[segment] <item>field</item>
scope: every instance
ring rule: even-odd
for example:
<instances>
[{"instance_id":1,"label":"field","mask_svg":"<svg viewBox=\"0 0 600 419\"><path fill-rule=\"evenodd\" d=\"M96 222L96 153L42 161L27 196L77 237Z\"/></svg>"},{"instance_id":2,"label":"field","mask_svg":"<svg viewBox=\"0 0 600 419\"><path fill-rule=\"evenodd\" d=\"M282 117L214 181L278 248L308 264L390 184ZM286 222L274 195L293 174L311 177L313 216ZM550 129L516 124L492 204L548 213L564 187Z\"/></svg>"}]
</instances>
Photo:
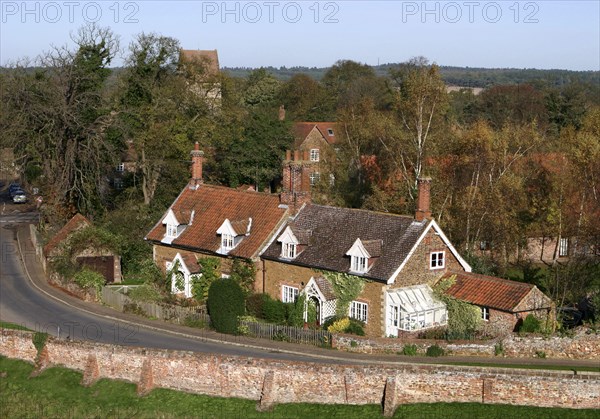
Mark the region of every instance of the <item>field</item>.
<instances>
[{"instance_id":1,"label":"field","mask_svg":"<svg viewBox=\"0 0 600 419\"><path fill-rule=\"evenodd\" d=\"M134 384L107 380L101 380L89 388L80 385L82 375L78 372L62 368L51 368L34 378L28 378L34 367L25 362L0 357L0 417L11 418L60 418L64 417L81 418L150 418L154 417L169 418L329 418L381 418L381 407L377 405L359 406L300 404L277 405L272 412L260 413L256 411L254 401L236 399L214 398L161 389L154 390L147 397L137 397ZM395 418L500 418L504 419L517 418L521 419L532 418L597 418L598 411L584 410L552 409L498 405L455 404L430 404L408 405L398 408Z\"/></svg>"}]
</instances>

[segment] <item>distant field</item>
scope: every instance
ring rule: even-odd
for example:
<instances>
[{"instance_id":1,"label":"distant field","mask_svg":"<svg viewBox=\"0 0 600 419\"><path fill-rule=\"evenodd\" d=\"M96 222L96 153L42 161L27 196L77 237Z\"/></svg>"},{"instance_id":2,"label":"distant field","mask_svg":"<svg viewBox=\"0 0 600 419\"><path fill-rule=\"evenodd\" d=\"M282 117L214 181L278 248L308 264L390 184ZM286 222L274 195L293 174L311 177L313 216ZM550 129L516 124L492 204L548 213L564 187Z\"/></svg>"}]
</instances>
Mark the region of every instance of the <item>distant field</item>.
<instances>
[{"instance_id":1,"label":"distant field","mask_svg":"<svg viewBox=\"0 0 600 419\"><path fill-rule=\"evenodd\" d=\"M0 357L0 417L5 418L151 418L155 417L168 418L309 418L381 418L381 407L377 405L360 406L297 404L278 405L272 412L260 413L255 410L256 402L238 399L214 398L161 389L154 390L147 397L138 397L135 393L135 385L118 381L102 380L88 388L80 386L81 373L62 368L50 368L36 378L28 378L33 368L29 363ZM395 418L435 419L440 418L496 418L501 419L554 418L558 419L598 418L598 411L586 410L552 409L499 405L463 404L453 403L449 404L419 404L402 406L396 411Z\"/></svg>"}]
</instances>

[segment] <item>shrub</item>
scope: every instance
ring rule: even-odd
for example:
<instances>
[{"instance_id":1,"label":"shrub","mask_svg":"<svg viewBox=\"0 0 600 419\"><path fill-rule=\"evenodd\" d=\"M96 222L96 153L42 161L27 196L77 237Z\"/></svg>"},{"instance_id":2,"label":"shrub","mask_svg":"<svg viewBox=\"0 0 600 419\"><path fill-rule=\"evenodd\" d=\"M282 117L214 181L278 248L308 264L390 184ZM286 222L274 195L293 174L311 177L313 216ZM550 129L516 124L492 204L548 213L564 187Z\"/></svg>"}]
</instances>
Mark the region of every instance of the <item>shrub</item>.
<instances>
[{"instance_id":1,"label":"shrub","mask_svg":"<svg viewBox=\"0 0 600 419\"><path fill-rule=\"evenodd\" d=\"M413 356L417 355L417 349L418 351L417 345L413 344L408 344L404 346L402 350L402 354L408 356Z\"/></svg>"},{"instance_id":2,"label":"shrub","mask_svg":"<svg viewBox=\"0 0 600 419\"><path fill-rule=\"evenodd\" d=\"M321 326L323 330L328 330L330 326L334 325L333 324L341 319L345 318L344 317L332 316L333 317L329 317Z\"/></svg>"},{"instance_id":3,"label":"shrub","mask_svg":"<svg viewBox=\"0 0 600 419\"><path fill-rule=\"evenodd\" d=\"M246 310L249 315L258 318L264 319L264 304L266 300L271 297L267 294L251 294L246 299Z\"/></svg>"},{"instance_id":4,"label":"shrub","mask_svg":"<svg viewBox=\"0 0 600 419\"><path fill-rule=\"evenodd\" d=\"M342 333L346 331L346 330L350 325L350 319L346 317L338 320L334 322L329 326L325 329L332 333Z\"/></svg>"},{"instance_id":5,"label":"shrub","mask_svg":"<svg viewBox=\"0 0 600 419\"><path fill-rule=\"evenodd\" d=\"M519 332L526 333L536 333L540 331L541 329L541 323L539 319L532 314L529 314L524 320L519 329Z\"/></svg>"},{"instance_id":6,"label":"shrub","mask_svg":"<svg viewBox=\"0 0 600 419\"><path fill-rule=\"evenodd\" d=\"M271 323L280 324L286 324L286 305L282 301L276 300L268 296L263 302L263 316L265 320Z\"/></svg>"},{"instance_id":7,"label":"shrub","mask_svg":"<svg viewBox=\"0 0 600 419\"><path fill-rule=\"evenodd\" d=\"M504 351L503 344L502 342L499 342L495 344L494 348L494 352L495 356L500 356L504 355Z\"/></svg>"},{"instance_id":8,"label":"shrub","mask_svg":"<svg viewBox=\"0 0 600 419\"><path fill-rule=\"evenodd\" d=\"M539 350L537 351L536 351L535 355L537 358L544 359L546 358L546 354L545 351Z\"/></svg>"},{"instance_id":9,"label":"shrub","mask_svg":"<svg viewBox=\"0 0 600 419\"><path fill-rule=\"evenodd\" d=\"M290 303L288 307L289 313L288 311L288 316L287 321L288 325L295 327L302 327L304 324L304 311L305 295L299 295L295 303Z\"/></svg>"},{"instance_id":10,"label":"shrub","mask_svg":"<svg viewBox=\"0 0 600 419\"><path fill-rule=\"evenodd\" d=\"M128 293L129 297L136 301L147 302L157 302L162 300L162 295L155 285L147 283L131 289Z\"/></svg>"},{"instance_id":11,"label":"shrub","mask_svg":"<svg viewBox=\"0 0 600 419\"><path fill-rule=\"evenodd\" d=\"M83 268L83 269L75 274L73 278L74 282L78 285L85 289L95 289L98 295L105 283L105 278L99 273L95 271L91 270L87 268Z\"/></svg>"},{"instance_id":12,"label":"shrub","mask_svg":"<svg viewBox=\"0 0 600 419\"><path fill-rule=\"evenodd\" d=\"M192 315L188 315L183 321L183 324L188 327L198 328L203 329L207 326L205 321L204 320Z\"/></svg>"},{"instance_id":13,"label":"shrub","mask_svg":"<svg viewBox=\"0 0 600 419\"><path fill-rule=\"evenodd\" d=\"M436 344L429 346L426 351L426 356L431 357L436 357L443 356L445 353L444 349L439 346Z\"/></svg>"},{"instance_id":14,"label":"shrub","mask_svg":"<svg viewBox=\"0 0 600 419\"><path fill-rule=\"evenodd\" d=\"M345 331L345 333L354 334L354 335L363 336L365 335L364 328L364 323L358 320L354 319L350 319L350 322L348 326Z\"/></svg>"},{"instance_id":15,"label":"shrub","mask_svg":"<svg viewBox=\"0 0 600 419\"><path fill-rule=\"evenodd\" d=\"M242 289L236 281L230 278L216 280L211 285L208 293L207 306L211 319L212 326L219 332L224 333L235 334L237 330L238 316L244 315L244 295Z\"/></svg>"},{"instance_id":16,"label":"shrub","mask_svg":"<svg viewBox=\"0 0 600 419\"><path fill-rule=\"evenodd\" d=\"M436 327L432 328L426 329L418 333L418 339L426 339L437 340L446 339L448 332L446 327Z\"/></svg>"}]
</instances>

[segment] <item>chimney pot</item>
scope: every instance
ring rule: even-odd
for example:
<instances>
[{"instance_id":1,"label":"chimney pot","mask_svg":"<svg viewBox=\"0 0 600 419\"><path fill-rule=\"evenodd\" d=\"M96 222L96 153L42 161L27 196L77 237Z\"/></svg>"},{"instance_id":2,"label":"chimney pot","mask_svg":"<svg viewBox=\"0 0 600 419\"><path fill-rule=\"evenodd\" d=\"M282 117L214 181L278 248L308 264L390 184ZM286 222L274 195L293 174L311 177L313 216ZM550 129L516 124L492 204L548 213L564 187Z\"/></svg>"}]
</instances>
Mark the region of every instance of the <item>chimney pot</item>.
<instances>
[{"instance_id":1,"label":"chimney pot","mask_svg":"<svg viewBox=\"0 0 600 419\"><path fill-rule=\"evenodd\" d=\"M286 154L285 159L286 161L290 161L291 159L291 150L286 150Z\"/></svg>"},{"instance_id":2,"label":"chimney pot","mask_svg":"<svg viewBox=\"0 0 600 419\"><path fill-rule=\"evenodd\" d=\"M294 150L294 161L299 161L300 159L300 151L298 150Z\"/></svg>"}]
</instances>

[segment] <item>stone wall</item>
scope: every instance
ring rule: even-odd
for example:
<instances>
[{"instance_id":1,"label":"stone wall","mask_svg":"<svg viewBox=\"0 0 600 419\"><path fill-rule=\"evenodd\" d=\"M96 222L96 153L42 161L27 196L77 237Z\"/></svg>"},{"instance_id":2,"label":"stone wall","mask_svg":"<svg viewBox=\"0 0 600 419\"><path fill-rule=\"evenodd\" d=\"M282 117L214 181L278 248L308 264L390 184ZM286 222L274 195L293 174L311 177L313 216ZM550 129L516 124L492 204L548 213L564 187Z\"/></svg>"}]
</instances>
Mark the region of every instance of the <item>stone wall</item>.
<instances>
[{"instance_id":1,"label":"stone wall","mask_svg":"<svg viewBox=\"0 0 600 419\"><path fill-rule=\"evenodd\" d=\"M156 387L166 388L222 397L235 397L259 401L258 408L265 411L277 403L362 404L379 404L383 401L383 414L391 416L399 404L430 402L470 402L576 408L598 408L600 393L600 374L592 373L575 374L568 371L545 371L430 365L388 367L357 365L333 365L249 358L177 351L132 348L86 342L70 342L49 338L37 361L37 373L51 365L60 365L83 372L82 384L90 385L100 378L118 379L137 383L139 395L146 394ZM0 343L0 354L32 362L31 334L3 330Z\"/></svg>"},{"instance_id":2,"label":"stone wall","mask_svg":"<svg viewBox=\"0 0 600 419\"><path fill-rule=\"evenodd\" d=\"M360 353L400 353L406 344L416 344L420 354L424 354L428 346L435 344L445 349L449 355L460 356L494 356L496 345L501 344L506 357L528 358L539 357L542 351L546 358L567 359L600 359L600 335L582 328L572 337L550 337L532 336L522 337L510 334L499 340L471 341L459 341L450 343L442 340L412 339L408 338L373 338L339 334L333 335L332 346L337 349Z\"/></svg>"}]
</instances>

